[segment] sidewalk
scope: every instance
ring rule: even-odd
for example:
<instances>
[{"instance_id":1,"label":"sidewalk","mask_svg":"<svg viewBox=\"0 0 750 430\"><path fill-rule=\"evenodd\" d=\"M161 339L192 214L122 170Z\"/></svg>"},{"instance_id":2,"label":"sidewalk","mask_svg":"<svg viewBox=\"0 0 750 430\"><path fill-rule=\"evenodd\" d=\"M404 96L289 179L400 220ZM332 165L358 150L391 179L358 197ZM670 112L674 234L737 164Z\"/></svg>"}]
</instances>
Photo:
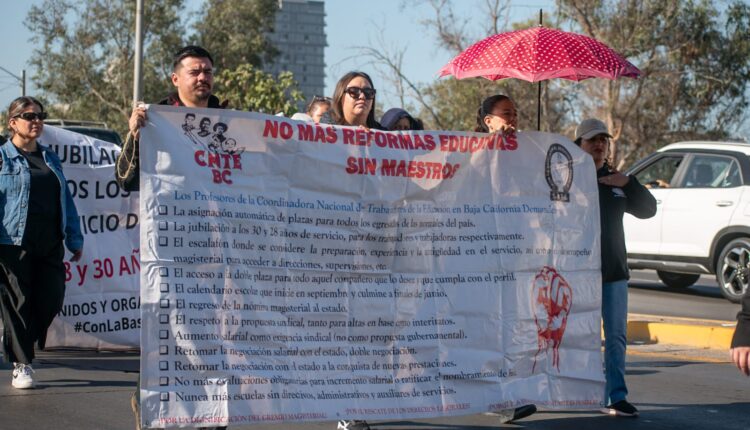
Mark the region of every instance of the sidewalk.
<instances>
[{"instance_id":1,"label":"sidewalk","mask_svg":"<svg viewBox=\"0 0 750 430\"><path fill-rule=\"evenodd\" d=\"M723 321L687 318L665 317L655 315L628 314L628 343L647 344L665 344L687 346L695 348L729 350L736 323L736 321Z\"/></svg>"}]
</instances>

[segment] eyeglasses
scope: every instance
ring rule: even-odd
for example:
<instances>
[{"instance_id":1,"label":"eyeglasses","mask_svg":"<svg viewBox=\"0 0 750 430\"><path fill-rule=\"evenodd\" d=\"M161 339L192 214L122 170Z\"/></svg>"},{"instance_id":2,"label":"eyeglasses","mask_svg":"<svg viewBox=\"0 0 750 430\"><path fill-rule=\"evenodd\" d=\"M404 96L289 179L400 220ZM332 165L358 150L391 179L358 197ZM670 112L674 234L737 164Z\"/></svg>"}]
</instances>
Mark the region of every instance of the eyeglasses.
<instances>
[{"instance_id":1,"label":"eyeglasses","mask_svg":"<svg viewBox=\"0 0 750 430\"><path fill-rule=\"evenodd\" d=\"M345 92L354 99L359 99L362 94L364 94L366 100L371 100L375 98L376 90L372 88L346 87Z\"/></svg>"},{"instance_id":2,"label":"eyeglasses","mask_svg":"<svg viewBox=\"0 0 750 430\"><path fill-rule=\"evenodd\" d=\"M44 121L48 116L47 112L25 112L14 116L13 118L20 118L26 121L32 121L37 120Z\"/></svg>"}]
</instances>

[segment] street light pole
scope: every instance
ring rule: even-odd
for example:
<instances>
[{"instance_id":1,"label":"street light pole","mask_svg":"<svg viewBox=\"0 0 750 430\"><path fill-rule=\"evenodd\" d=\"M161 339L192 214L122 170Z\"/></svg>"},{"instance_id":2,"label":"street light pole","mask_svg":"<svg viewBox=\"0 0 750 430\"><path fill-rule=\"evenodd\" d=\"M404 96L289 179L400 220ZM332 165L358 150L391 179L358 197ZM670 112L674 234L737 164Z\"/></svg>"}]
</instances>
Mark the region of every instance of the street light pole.
<instances>
[{"instance_id":1,"label":"street light pole","mask_svg":"<svg viewBox=\"0 0 750 430\"><path fill-rule=\"evenodd\" d=\"M20 77L16 75L8 70L0 66L0 70L2 70L15 79L20 83L22 91L22 96L26 96L26 73L25 69L22 70L22 74Z\"/></svg>"},{"instance_id":2,"label":"street light pole","mask_svg":"<svg viewBox=\"0 0 750 430\"><path fill-rule=\"evenodd\" d=\"M143 11L143 0L136 0L136 7L135 54L133 100L133 107L138 102L142 100L142 70L143 48L143 33L142 29Z\"/></svg>"}]
</instances>

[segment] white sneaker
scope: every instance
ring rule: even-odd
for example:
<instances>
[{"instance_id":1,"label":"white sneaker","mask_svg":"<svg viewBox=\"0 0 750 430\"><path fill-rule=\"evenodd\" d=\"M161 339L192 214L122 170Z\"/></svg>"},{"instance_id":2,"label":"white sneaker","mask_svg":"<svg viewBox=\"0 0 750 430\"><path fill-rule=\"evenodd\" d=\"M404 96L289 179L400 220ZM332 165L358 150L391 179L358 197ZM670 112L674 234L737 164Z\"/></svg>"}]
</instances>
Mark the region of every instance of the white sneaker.
<instances>
[{"instance_id":1,"label":"white sneaker","mask_svg":"<svg viewBox=\"0 0 750 430\"><path fill-rule=\"evenodd\" d=\"M13 371L12 386L18 389L29 389L34 387L35 383L32 375L34 371L31 365L24 364L20 363L16 363Z\"/></svg>"},{"instance_id":2,"label":"white sneaker","mask_svg":"<svg viewBox=\"0 0 750 430\"><path fill-rule=\"evenodd\" d=\"M363 420L340 420L337 424L337 430L371 430L367 422Z\"/></svg>"}]
</instances>

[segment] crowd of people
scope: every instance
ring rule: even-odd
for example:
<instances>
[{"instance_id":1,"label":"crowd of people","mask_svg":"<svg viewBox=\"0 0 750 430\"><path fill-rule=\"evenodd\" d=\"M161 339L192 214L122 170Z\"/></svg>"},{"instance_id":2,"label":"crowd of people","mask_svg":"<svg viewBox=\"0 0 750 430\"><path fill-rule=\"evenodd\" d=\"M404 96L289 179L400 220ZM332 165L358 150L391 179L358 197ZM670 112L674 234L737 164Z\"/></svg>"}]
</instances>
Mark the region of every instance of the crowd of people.
<instances>
[{"instance_id":1,"label":"crowd of people","mask_svg":"<svg viewBox=\"0 0 750 430\"><path fill-rule=\"evenodd\" d=\"M40 142L47 113L39 101L29 96L13 100L7 112L10 139L0 146L0 195L4 196L2 207L3 228L0 232L0 267L3 278L0 287L0 307L4 328L2 345L4 356L13 362L12 386L19 389L33 388L33 374L34 342L43 349L48 327L61 308L64 295L63 243L70 252L72 262L81 258L83 245L79 218L58 159L54 152ZM604 360L606 388L603 398L608 414L633 417L638 415L638 409L626 400L625 363L628 271L622 219L625 212L641 218L653 217L657 205L651 193L634 177L621 174L608 163L611 134L604 123L596 119L586 119L575 130L575 143L592 158L596 167L600 203L602 276L602 314L605 342ZM401 108L390 109L377 121L375 115L376 90L370 75L353 70L340 78L331 97L314 96L304 113L295 114L292 119L382 130L423 130L423 122ZM157 103L166 105L221 109L228 108L213 93L213 59L207 50L197 46L187 46L174 55L171 79L176 91ZM129 133L116 164L116 179L122 188L129 191L138 190L140 129L145 125L147 112L140 104L133 109L129 122ZM504 95L493 95L483 100L478 106L475 133L515 133L518 129L518 114L514 100ZM750 297L746 294L732 346L731 358L745 375L750 375L748 360L750 356ZM520 419L537 411L533 404L496 412L505 422ZM366 421L343 420L338 423L339 430L370 429ZM131 399L137 425L140 429L138 388Z\"/></svg>"}]
</instances>

